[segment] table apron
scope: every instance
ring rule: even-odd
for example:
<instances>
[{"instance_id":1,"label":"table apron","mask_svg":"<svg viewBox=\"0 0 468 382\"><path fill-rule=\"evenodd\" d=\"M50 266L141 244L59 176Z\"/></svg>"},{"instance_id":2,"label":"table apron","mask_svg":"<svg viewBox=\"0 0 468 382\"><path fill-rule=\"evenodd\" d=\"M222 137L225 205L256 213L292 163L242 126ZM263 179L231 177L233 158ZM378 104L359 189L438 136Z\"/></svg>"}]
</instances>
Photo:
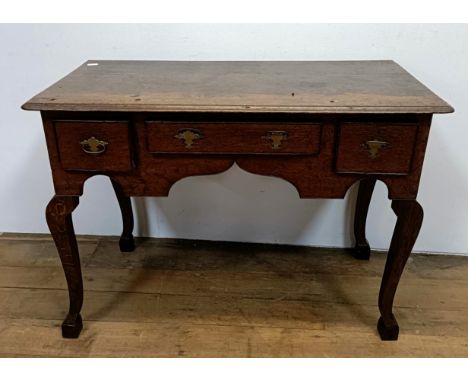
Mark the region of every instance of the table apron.
<instances>
[{"instance_id":1,"label":"table apron","mask_svg":"<svg viewBox=\"0 0 468 382\"><path fill-rule=\"evenodd\" d=\"M126 196L168 196L171 188L176 182L186 177L217 174L236 166L249 173L280 178L292 184L301 198L344 198L349 188L361 179L374 178L381 181L387 186L390 199L416 199L432 115L361 115L292 116L290 121L284 116L274 119L262 120L262 116L232 117L193 116L182 121L173 116L141 114L42 112L56 195L82 195L84 182L95 175L106 175L119 185ZM162 139L167 141L172 152L152 152L151 147L158 147L158 132L158 126L164 126ZM256 139L255 143L248 141L249 153L237 152L243 139ZM165 118L175 122L161 124L148 122ZM208 133L215 136L208 138L203 130L205 118ZM239 135L229 136L224 143L222 137L232 131ZM300 130L302 125L311 132L306 134ZM172 124L177 134L172 135ZM202 152L207 146L211 152ZM298 142L300 151L294 147ZM255 153L255 144L260 148ZM280 137L270 137L282 133ZM151 135L151 145L147 142ZM292 133L288 136L288 127Z\"/></svg>"}]
</instances>

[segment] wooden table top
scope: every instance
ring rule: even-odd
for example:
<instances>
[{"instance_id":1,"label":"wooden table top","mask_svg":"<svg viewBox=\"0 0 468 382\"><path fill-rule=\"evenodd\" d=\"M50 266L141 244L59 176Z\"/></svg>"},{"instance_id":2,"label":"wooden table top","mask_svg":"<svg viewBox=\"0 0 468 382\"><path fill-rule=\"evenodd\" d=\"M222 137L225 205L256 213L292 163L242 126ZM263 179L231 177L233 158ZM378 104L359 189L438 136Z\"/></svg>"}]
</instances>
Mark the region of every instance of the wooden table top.
<instances>
[{"instance_id":1,"label":"wooden table top","mask_svg":"<svg viewBox=\"0 0 468 382\"><path fill-rule=\"evenodd\" d=\"M393 61L220 61L110 61L96 60L86 62L71 73L23 105L24 110L37 110L159 112L259 112L342 113L449 113L454 109Z\"/></svg>"}]
</instances>

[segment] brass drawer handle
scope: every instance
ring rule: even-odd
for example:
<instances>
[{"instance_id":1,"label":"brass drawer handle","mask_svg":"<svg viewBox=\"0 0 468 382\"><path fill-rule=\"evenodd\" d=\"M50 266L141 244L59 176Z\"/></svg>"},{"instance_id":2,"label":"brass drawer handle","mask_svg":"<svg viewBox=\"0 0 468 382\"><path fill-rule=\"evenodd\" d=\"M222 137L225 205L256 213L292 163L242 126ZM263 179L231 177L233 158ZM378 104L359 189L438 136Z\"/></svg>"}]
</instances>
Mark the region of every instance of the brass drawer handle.
<instances>
[{"instance_id":1,"label":"brass drawer handle","mask_svg":"<svg viewBox=\"0 0 468 382\"><path fill-rule=\"evenodd\" d=\"M389 145L388 142L377 140L371 140L367 141L360 146L362 146L367 150L370 158L374 159L379 156L381 150Z\"/></svg>"},{"instance_id":2,"label":"brass drawer handle","mask_svg":"<svg viewBox=\"0 0 468 382\"><path fill-rule=\"evenodd\" d=\"M103 153L106 151L106 147L109 143L98 139L93 136L80 142L81 147L84 152L88 154L94 155L98 155Z\"/></svg>"},{"instance_id":3,"label":"brass drawer handle","mask_svg":"<svg viewBox=\"0 0 468 382\"><path fill-rule=\"evenodd\" d=\"M268 131L266 135L261 138L264 139L271 141L271 147L276 150L281 148L283 141L287 140L289 134L285 131Z\"/></svg>"},{"instance_id":4,"label":"brass drawer handle","mask_svg":"<svg viewBox=\"0 0 468 382\"><path fill-rule=\"evenodd\" d=\"M195 141L203 138L203 136L200 130L189 128L185 128L187 129L179 129L174 137L180 140L184 140L185 148L190 149L192 148L192 146L195 142Z\"/></svg>"}]
</instances>

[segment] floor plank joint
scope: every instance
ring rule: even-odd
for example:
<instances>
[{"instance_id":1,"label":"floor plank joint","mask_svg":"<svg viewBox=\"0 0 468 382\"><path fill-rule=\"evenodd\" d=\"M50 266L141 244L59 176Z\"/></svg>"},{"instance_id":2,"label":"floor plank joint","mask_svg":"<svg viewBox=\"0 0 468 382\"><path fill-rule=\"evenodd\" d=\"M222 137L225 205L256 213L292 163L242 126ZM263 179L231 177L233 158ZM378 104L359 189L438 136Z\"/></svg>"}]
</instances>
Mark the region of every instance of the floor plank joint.
<instances>
[{"instance_id":1,"label":"floor plank joint","mask_svg":"<svg viewBox=\"0 0 468 382\"><path fill-rule=\"evenodd\" d=\"M0 239L0 357L32 356L69 357L112 356L203 357L468 357L468 257L412 254L395 299L395 311L401 326L400 338L396 343L380 342L375 326L379 316L376 301L385 259L385 253L373 252L369 263L353 259L346 250L272 245L164 239L138 239L136 252L123 254L119 252L118 239L105 237L79 237L85 289L85 302L83 310L84 328L79 340L64 340L60 334L60 324L67 308L66 284L54 245L48 236L1 234Z\"/></svg>"}]
</instances>

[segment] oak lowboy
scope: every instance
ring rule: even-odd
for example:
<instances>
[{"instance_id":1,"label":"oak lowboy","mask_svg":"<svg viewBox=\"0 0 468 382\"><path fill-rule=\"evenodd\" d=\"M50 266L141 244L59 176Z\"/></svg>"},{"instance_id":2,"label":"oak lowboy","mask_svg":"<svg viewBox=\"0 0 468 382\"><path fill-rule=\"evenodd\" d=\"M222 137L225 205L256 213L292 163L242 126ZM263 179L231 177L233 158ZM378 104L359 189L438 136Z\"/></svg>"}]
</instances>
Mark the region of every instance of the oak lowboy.
<instances>
[{"instance_id":1,"label":"oak lowboy","mask_svg":"<svg viewBox=\"0 0 468 382\"><path fill-rule=\"evenodd\" d=\"M393 301L399 280L422 223L423 211L416 198L433 113L452 113L452 108L392 61L308 62L206 62L88 61L73 72L23 105L24 109L41 111L56 194L47 206L46 217L60 256L69 288L70 308L62 327L63 337L77 337L82 329L81 310L83 299L83 288L79 257L71 216L79 201L85 180L100 173L110 177L122 212L123 228L120 244L121 251L133 251L133 220L130 196L167 196L172 185L183 177L218 173L228 169L234 164L251 173L279 177L293 184L302 198L343 198L351 185L359 181L354 230L356 259L369 259L370 249L365 236L365 222L375 182L379 180L386 184L397 220L387 259L378 302L381 315L377 329L384 340L397 340L399 328L392 311Z\"/></svg>"}]
</instances>

